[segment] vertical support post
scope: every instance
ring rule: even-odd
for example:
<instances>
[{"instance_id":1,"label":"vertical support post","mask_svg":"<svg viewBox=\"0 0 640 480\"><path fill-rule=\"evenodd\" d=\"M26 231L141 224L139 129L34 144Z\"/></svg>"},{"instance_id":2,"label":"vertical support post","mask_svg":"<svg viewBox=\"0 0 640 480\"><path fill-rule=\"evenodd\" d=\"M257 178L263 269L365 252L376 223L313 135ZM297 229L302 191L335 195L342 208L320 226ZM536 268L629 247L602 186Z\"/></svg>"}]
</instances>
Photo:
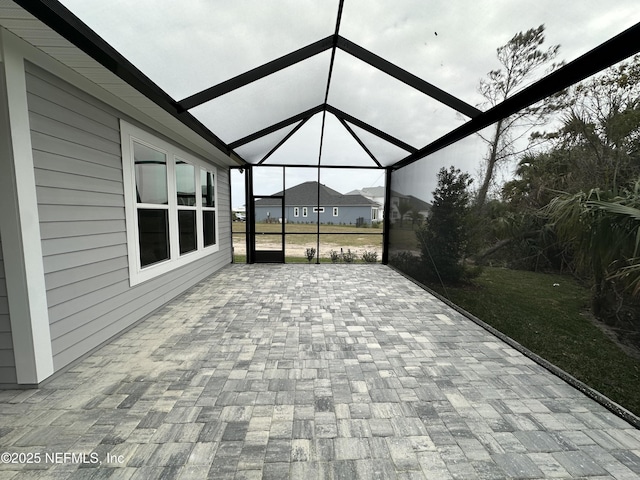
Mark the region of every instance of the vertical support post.
<instances>
[{"instance_id":1,"label":"vertical support post","mask_svg":"<svg viewBox=\"0 0 640 480\"><path fill-rule=\"evenodd\" d=\"M246 217L245 222L246 250L247 254L246 258L246 262L250 264L255 262L255 217L254 219L255 208L253 186L253 171L251 166L246 166L245 187L245 193Z\"/></svg>"},{"instance_id":2,"label":"vertical support post","mask_svg":"<svg viewBox=\"0 0 640 480\"><path fill-rule=\"evenodd\" d=\"M286 213L286 167L282 166L282 192L281 207L282 211L281 216L282 219L281 232L282 235L281 242L283 253L283 262L281 263L286 263L286 237L285 233Z\"/></svg>"},{"instance_id":3,"label":"vertical support post","mask_svg":"<svg viewBox=\"0 0 640 480\"><path fill-rule=\"evenodd\" d=\"M0 136L3 140L0 144L0 226L2 232L2 243L17 382L19 384L36 385L51 375L54 370L38 210L26 86L26 77L21 40L0 27L0 51L2 62L0 73Z\"/></svg>"},{"instance_id":4,"label":"vertical support post","mask_svg":"<svg viewBox=\"0 0 640 480\"><path fill-rule=\"evenodd\" d=\"M383 213L383 239L382 264L388 265L389 255L389 248L390 240L389 242L391 222L391 194L392 172L392 168L388 167L386 168L385 191L385 195Z\"/></svg>"},{"instance_id":5,"label":"vertical support post","mask_svg":"<svg viewBox=\"0 0 640 480\"><path fill-rule=\"evenodd\" d=\"M320 263L319 257L320 253L320 182L321 178L320 173L320 162L317 168L317 202L316 208L317 212L317 230L316 241L317 245L316 252L316 264Z\"/></svg>"}]
</instances>

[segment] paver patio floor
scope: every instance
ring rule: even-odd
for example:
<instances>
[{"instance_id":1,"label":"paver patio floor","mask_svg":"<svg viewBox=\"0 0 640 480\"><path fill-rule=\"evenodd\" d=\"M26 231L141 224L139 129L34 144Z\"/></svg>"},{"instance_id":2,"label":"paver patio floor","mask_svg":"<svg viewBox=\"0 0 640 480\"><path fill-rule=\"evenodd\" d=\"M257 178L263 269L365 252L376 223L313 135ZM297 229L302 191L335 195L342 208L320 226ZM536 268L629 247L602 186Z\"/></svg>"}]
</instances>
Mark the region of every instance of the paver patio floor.
<instances>
[{"instance_id":1,"label":"paver patio floor","mask_svg":"<svg viewBox=\"0 0 640 480\"><path fill-rule=\"evenodd\" d=\"M0 392L0 451L22 453L36 464L0 464L0 478L145 479L368 479L640 478L640 432L587 397L392 270L382 265L232 265L213 275L38 390ZM83 463L69 454L87 453Z\"/></svg>"}]
</instances>

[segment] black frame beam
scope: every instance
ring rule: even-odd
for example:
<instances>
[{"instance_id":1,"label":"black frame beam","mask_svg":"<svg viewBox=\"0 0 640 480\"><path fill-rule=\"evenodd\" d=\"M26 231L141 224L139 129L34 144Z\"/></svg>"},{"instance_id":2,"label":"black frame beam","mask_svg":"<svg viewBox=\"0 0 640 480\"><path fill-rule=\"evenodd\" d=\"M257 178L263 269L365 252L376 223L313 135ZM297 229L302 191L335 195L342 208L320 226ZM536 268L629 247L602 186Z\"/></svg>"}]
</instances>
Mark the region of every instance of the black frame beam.
<instances>
[{"instance_id":1,"label":"black frame beam","mask_svg":"<svg viewBox=\"0 0 640 480\"><path fill-rule=\"evenodd\" d=\"M385 194L383 212L383 245L381 263L387 266L389 259L390 232L391 224L391 204L392 192L391 188L392 180L392 168L386 168L385 189Z\"/></svg>"},{"instance_id":2,"label":"black frame beam","mask_svg":"<svg viewBox=\"0 0 640 480\"><path fill-rule=\"evenodd\" d=\"M403 69L343 37L338 37L337 47L347 53L379 70L416 89L432 98L473 119L483 112L474 107Z\"/></svg>"},{"instance_id":3,"label":"black frame beam","mask_svg":"<svg viewBox=\"0 0 640 480\"><path fill-rule=\"evenodd\" d=\"M563 90L576 83L640 52L640 22L562 67L492 108L398 162L391 167L395 170L404 167L460 140L543 99Z\"/></svg>"},{"instance_id":4,"label":"black frame beam","mask_svg":"<svg viewBox=\"0 0 640 480\"><path fill-rule=\"evenodd\" d=\"M360 146L368 155L379 168L383 168L381 164L373 154L358 136L348 124L344 119L337 117L340 122L346 130L347 130Z\"/></svg>"},{"instance_id":5,"label":"black frame beam","mask_svg":"<svg viewBox=\"0 0 640 480\"><path fill-rule=\"evenodd\" d=\"M342 119L392 144L406 151L413 153L418 151L418 149L372 126L367 123L356 118L350 115L345 112L330 105L327 105L325 110L335 115L338 119Z\"/></svg>"},{"instance_id":6,"label":"black frame beam","mask_svg":"<svg viewBox=\"0 0 640 480\"><path fill-rule=\"evenodd\" d=\"M248 143L281 129L312 116L323 111L324 107L322 104L288 118L237 140L229 144L229 148L234 149Z\"/></svg>"},{"instance_id":7,"label":"black frame beam","mask_svg":"<svg viewBox=\"0 0 640 480\"><path fill-rule=\"evenodd\" d=\"M261 165L273 154L292 136L312 117L305 118L297 125L279 142L256 164Z\"/></svg>"},{"instance_id":8,"label":"black frame beam","mask_svg":"<svg viewBox=\"0 0 640 480\"><path fill-rule=\"evenodd\" d=\"M334 47L334 36L332 35L276 59L230 79L213 86L179 101L178 103L183 112L237 89L277 72Z\"/></svg>"}]
</instances>

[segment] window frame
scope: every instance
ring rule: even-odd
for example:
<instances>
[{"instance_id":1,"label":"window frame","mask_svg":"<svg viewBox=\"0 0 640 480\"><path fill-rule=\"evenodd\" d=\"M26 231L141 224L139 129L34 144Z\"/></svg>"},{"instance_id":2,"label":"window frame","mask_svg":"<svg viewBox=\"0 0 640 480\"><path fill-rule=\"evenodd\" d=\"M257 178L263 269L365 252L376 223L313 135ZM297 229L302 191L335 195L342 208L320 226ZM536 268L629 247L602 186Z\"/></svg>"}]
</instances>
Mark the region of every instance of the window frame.
<instances>
[{"instance_id":1,"label":"window frame","mask_svg":"<svg viewBox=\"0 0 640 480\"><path fill-rule=\"evenodd\" d=\"M213 165L204 161L179 147L121 119L120 126L125 215L130 287L162 275L219 251L218 178L218 169ZM163 205L137 203L134 151L134 142L162 152L166 155L168 205ZM138 209L161 208L168 211L169 258L143 267L141 265L139 240ZM194 167L194 183L196 195L196 206L178 205L177 194L176 162L184 162ZM178 210L191 210L196 212L196 249L180 255L178 219ZM200 178L203 170L212 173L214 178L214 207L203 207ZM204 247L203 211L214 211L214 244Z\"/></svg>"},{"instance_id":2,"label":"window frame","mask_svg":"<svg viewBox=\"0 0 640 480\"><path fill-rule=\"evenodd\" d=\"M302 207L302 216L304 217L308 217L308 207Z\"/></svg>"},{"instance_id":3,"label":"window frame","mask_svg":"<svg viewBox=\"0 0 640 480\"><path fill-rule=\"evenodd\" d=\"M325 207L323 206L319 207L315 206L313 208L313 213L324 213L325 211Z\"/></svg>"},{"instance_id":4,"label":"window frame","mask_svg":"<svg viewBox=\"0 0 640 480\"><path fill-rule=\"evenodd\" d=\"M297 206L293 208L293 215L296 219L297 218L300 216L300 207L297 207Z\"/></svg>"},{"instance_id":5,"label":"window frame","mask_svg":"<svg viewBox=\"0 0 640 480\"><path fill-rule=\"evenodd\" d=\"M332 216L334 217L338 217L339 215L339 207L333 207L332 210Z\"/></svg>"}]
</instances>

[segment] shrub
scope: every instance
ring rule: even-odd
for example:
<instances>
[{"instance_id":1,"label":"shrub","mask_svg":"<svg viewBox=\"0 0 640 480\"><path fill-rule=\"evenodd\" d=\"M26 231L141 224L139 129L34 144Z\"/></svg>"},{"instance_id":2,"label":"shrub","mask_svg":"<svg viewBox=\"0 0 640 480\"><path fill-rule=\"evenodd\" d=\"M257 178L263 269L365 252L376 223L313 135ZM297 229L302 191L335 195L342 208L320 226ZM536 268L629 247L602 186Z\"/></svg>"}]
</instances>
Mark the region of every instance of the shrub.
<instances>
[{"instance_id":1,"label":"shrub","mask_svg":"<svg viewBox=\"0 0 640 480\"><path fill-rule=\"evenodd\" d=\"M315 256L316 252L316 249L314 248L307 248L306 251L306 256L309 262L311 262Z\"/></svg>"},{"instance_id":2,"label":"shrub","mask_svg":"<svg viewBox=\"0 0 640 480\"><path fill-rule=\"evenodd\" d=\"M420 266L421 258L408 251L403 251L391 255L389 259L389 264L406 274L419 281L424 281L424 276Z\"/></svg>"},{"instance_id":3,"label":"shrub","mask_svg":"<svg viewBox=\"0 0 640 480\"><path fill-rule=\"evenodd\" d=\"M363 260L368 263L376 263L377 261L377 252L374 251L372 252L365 250L362 255Z\"/></svg>"},{"instance_id":4,"label":"shrub","mask_svg":"<svg viewBox=\"0 0 640 480\"><path fill-rule=\"evenodd\" d=\"M332 263L337 263L340 259L340 253L334 250L330 250L329 254L331 259Z\"/></svg>"},{"instance_id":5,"label":"shrub","mask_svg":"<svg viewBox=\"0 0 640 480\"><path fill-rule=\"evenodd\" d=\"M356 260L357 256L356 252L351 252L350 249L347 252L342 254L342 258L345 263L352 263Z\"/></svg>"}]
</instances>

